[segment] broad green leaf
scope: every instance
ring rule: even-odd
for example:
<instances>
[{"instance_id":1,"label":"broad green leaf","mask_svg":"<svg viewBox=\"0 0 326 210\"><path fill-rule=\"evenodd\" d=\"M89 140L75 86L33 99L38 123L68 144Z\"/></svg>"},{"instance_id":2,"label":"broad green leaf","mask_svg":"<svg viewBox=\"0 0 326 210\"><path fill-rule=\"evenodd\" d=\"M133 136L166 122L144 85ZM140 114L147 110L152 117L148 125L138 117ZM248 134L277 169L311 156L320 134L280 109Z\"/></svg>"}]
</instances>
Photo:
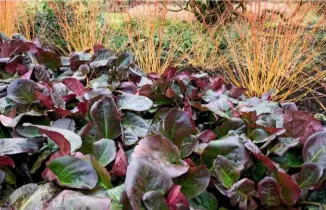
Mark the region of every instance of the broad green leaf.
<instances>
[{"instance_id":1,"label":"broad green leaf","mask_svg":"<svg viewBox=\"0 0 326 210\"><path fill-rule=\"evenodd\" d=\"M123 191L125 191L125 185L124 183L108 190L107 193L110 198L115 201L119 201L121 198Z\"/></svg>"},{"instance_id":2,"label":"broad green leaf","mask_svg":"<svg viewBox=\"0 0 326 210\"><path fill-rule=\"evenodd\" d=\"M98 180L99 184L106 188L106 189L110 189L114 186L111 183L111 178L110 174L107 169L98 162L94 156L90 155L85 155L87 156L82 157L82 159L88 162L96 171L98 176Z\"/></svg>"},{"instance_id":3,"label":"broad green leaf","mask_svg":"<svg viewBox=\"0 0 326 210\"><path fill-rule=\"evenodd\" d=\"M271 135L262 129L260 128L256 128L258 129L254 129L251 133L250 136L253 142L256 143L261 143L265 142L265 139Z\"/></svg>"},{"instance_id":4,"label":"broad green leaf","mask_svg":"<svg viewBox=\"0 0 326 210\"><path fill-rule=\"evenodd\" d=\"M289 149L298 145L299 143L299 138L292 138L280 137L279 136L278 141L272 148L268 150L268 154L272 152L280 156L283 156Z\"/></svg>"},{"instance_id":5,"label":"broad green leaf","mask_svg":"<svg viewBox=\"0 0 326 210\"><path fill-rule=\"evenodd\" d=\"M34 81L29 79L25 79L17 78L8 86L7 91L7 96L18 103L23 104L30 104L34 102L35 100L35 96L34 94L37 87L37 85Z\"/></svg>"},{"instance_id":6,"label":"broad green leaf","mask_svg":"<svg viewBox=\"0 0 326 210\"><path fill-rule=\"evenodd\" d=\"M114 141L109 139L102 139L98 141L96 141L93 145L93 153L100 165L105 166L106 166L112 162L115 158L117 153L117 149L116 145Z\"/></svg>"},{"instance_id":7,"label":"broad green leaf","mask_svg":"<svg viewBox=\"0 0 326 210\"><path fill-rule=\"evenodd\" d=\"M145 193L151 191L157 191L164 194L171 188L173 184L172 180L168 174L162 169L158 166L150 161L142 158L137 159L132 161L128 166L125 184L126 186L126 191L132 207L135 209L145 209L142 203L142 199Z\"/></svg>"},{"instance_id":8,"label":"broad green leaf","mask_svg":"<svg viewBox=\"0 0 326 210\"><path fill-rule=\"evenodd\" d=\"M217 210L218 206L218 201L214 195L215 194L210 193L206 191L205 191L199 195L191 200L190 199L190 203L191 207L197 210Z\"/></svg>"},{"instance_id":9,"label":"broad green leaf","mask_svg":"<svg viewBox=\"0 0 326 210\"><path fill-rule=\"evenodd\" d=\"M287 167L300 168L303 163L303 160L301 154L299 157L295 152L289 151L285 153L284 156L278 156L272 157L272 160L278 163L283 167Z\"/></svg>"},{"instance_id":10,"label":"broad green leaf","mask_svg":"<svg viewBox=\"0 0 326 210\"><path fill-rule=\"evenodd\" d=\"M226 121L220 126L217 129L219 138L227 135L230 130L232 130L236 132L236 133L240 135L246 131L246 125L244 121L242 119L238 118L232 118L234 117L230 118Z\"/></svg>"},{"instance_id":11,"label":"broad green leaf","mask_svg":"<svg viewBox=\"0 0 326 210\"><path fill-rule=\"evenodd\" d=\"M104 96L103 97L103 98L93 104L91 108L91 116L94 121L97 125L102 134L103 138L111 139L115 139L117 137L121 135L121 130L120 115L117 108L115 103L112 97Z\"/></svg>"},{"instance_id":12,"label":"broad green leaf","mask_svg":"<svg viewBox=\"0 0 326 210\"><path fill-rule=\"evenodd\" d=\"M228 189L240 178L240 171L237 170L230 160L220 155L219 154L214 162L214 170L218 181L222 183L222 185Z\"/></svg>"},{"instance_id":13,"label":"broad green leaf","mask_svg":"<svg viewBox=\"0 0 326 210\"><path fill-rule=\"evenodd\" d=\"M238 170L243 170L244 166L248 160L248 155L243 144L240 140L239 136L228 136L226 137L218 140L212 141L210 141L201 156L201 163L202 163L206 164L209 169L213 166L213 162L219 154L223 156L232 162L233 166L234 164Z\"/></svg>"},{"instance_id":14,"label":"broad green leaf","mask_svg":"<svg viewBox=\"0 0 326 210\"><path fill-rule=\"evenodd\" d=\"M8 115L6 114L8 114L17 107L16 103L11 99L7 96L0 98L0 114Z\"/></svg>"},{"instance_id":15,"label":"broad green leaf","mask_svg":"<svg viewBox=\"0 0 326 210\"><path fill-rule=\"evenodd\" d=\"M208 186L210 179L210 173L206 166L202 165L203 166L194 167L190 167L188 171L186 173L174 180L174 183L181 185L181 190L188 199L191 199L201 194Z\"/></svg>"},{"instance_id":16,"label":"broad green leaf","mask_svg":"<svg viewBox=\"0 0 326 210\"><path fill-rule=\"evenodd\" d=\"M117 59L116 62L116 67L118 68L122 66L127 66L133 62L134 57L131 53L127 52L123 52L125 53L120 54Z\"/></svg>"},{"instance_id":17,"label":"broad green leaf","mask_svg":"<svg viewBox=\"0 0 326 210\"><path fill-rule=\"evenodd\" d=\"M137 115L130 112L128 112L124 114L122 124L124 129L132 131L137 137L145 137L147 134L150 126L149 125L144 119Z\"/></svg>"},{"instance_id":18,"label":"broad green leaf","mask_svg":"<svg viewBox=\"0 0 326 210\"><path fill-rule=\"evenodd\" d=\"M128 93L122 93L122 94L118 96L117 103L118 108L121 110L128 110L139 111L146 111L150 109L152 107L153 103L150 99L144 96L141 96Z\"/></svg>"},{"instance_id":19,"label":"broad green leaf","mask_svg":"<svg viewBox=\"0 0 326 210\"><path fill-rule=\"evenodd\" d=\"M53 160L48 164L48 168L53 172L58 179L60 185L73 188L82 189L93 189L96 185L98 181L98 176L95 170L90 164L83 160L73 156L64 156Z\"/></svg>"}]
</instances>

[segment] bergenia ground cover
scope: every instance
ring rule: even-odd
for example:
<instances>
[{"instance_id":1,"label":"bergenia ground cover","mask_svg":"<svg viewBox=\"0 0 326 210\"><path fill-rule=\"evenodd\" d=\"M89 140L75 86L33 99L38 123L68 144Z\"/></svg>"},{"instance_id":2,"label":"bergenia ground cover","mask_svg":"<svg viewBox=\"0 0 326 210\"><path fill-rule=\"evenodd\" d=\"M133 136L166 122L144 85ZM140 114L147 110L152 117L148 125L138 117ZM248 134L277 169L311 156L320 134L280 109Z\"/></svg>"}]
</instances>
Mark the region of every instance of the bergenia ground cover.
<instances>
[{"instance_id":1,"label":"bergenia ground cover","mask_svg":"<svg viewBox=\"0 0 326 210\"><path fill-rule=\"evenodd\" d=\"M293 103L277 103L270 100L270 94L266 93L262 98L248 98L244 96L245 89L228 84L220 77L185 69L167 68L163 75L144 73L137 65L133 56L127 52L117 55L99 44L95 45L93 51L77 52L68 57L62 57L52 51L42 48L37 40L30 42L17 34L11 39L1 34L0 47L1 78L0 83L0 162L1 206L5 209L127 209L172 210L195 209L205 210L228 209L324 209L326 190L326 134L321 123L306 112L299 111Z\"/></svg>"}]
</instances>

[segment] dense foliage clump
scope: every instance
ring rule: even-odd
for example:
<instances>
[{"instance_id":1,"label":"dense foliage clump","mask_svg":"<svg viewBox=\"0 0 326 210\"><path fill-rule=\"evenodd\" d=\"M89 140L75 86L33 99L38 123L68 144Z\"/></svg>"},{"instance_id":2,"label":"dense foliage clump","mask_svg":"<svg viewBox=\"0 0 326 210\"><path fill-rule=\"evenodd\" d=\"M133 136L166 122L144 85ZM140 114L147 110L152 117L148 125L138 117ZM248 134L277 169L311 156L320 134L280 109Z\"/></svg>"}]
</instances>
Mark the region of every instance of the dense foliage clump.
<instances>
[{"instance_id":1,"label":"dense foliage clump","mask_svg":"<svg viewBox=\"0 0 326 210\"><path fill-rule=\"evenodd\" d=\"M326 160L326 134L321 123L306 112L299 111L293 103L280 104L269 100L271 95L267 93L261 98L246 98L243 94L246 89L226 84L222 77L214 77L204 73L187 70L179 71L175 68L169 68L161 75L154 73L145 74L136 64L132 55L127 52L117 55L99 44L95 45L93 51L77 52L68 57L61 57L52 51L42 48L37 41L29 42L17 34L12 40L1 34L0 53L1 68L0 93L0 164L1 206L10 209L151 209L208 209L322 209L325 204Z\"/></svg>"}]
</instances>

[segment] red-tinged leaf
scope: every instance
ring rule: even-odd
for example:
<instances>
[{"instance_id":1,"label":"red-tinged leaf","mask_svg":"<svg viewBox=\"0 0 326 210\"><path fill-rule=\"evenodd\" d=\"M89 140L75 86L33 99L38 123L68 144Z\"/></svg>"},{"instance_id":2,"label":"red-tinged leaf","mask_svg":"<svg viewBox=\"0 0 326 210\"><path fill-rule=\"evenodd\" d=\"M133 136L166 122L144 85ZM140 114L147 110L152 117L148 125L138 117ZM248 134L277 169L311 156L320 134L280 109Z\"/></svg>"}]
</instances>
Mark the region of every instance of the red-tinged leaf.
<instances>
[{"instance_id":1,"label":"red-tinged leaf","mask_svg":"<svg viewBox=\"0 0 326 210\"><path fill-rule=\"evenodd\" d=\"M10 157L4 156L0 156L0 168L6 166L10 166L14 168L15 166L14 162Z\"/></svg>"},{"instance_id":2,"label":"red-tinged leaf","mask_svg":"<svg viewBox=\"0 0 326 210\"><path fill-rule=\"evenodd\" d=\"M245 88L244 88L235 87L231 89L230 92L230 96L234 98L238 98L240 96L245 92L248 90Z\"/></svg>"},{"instance_id":3,"label":"red-tinged leaf","mask_svg":"<svg viewBox=\"0 0 326 210\"><path fill-rule=\"evenodd\" d=\"M209 129L204 130L201 134L200 134L198 138L199 140L200 141L204 143L209 143L211 141L216 139L217 137L215 133L211 130Z\"/></svg>"},{"instance_id":4,"label":"red-tinged leaf","mask_svg":"<svg viewBox=\"0 0 326 210\"><path fill-rule=\"evenodd\" d=\"M56 113L58 119L59 118L66 117L71 115L71 111L59 108L57 108L53 111Z\"/></svg>"},{"instance_id":5,"label":"red-tinged leaf","mask_svg":"<svg viewBox=\"0 0 326 210\"><path fill-rule=\"evenodd\" d=\"M176 145L174 145L171 141L164 137L160 135L156 135L154 136L150 136L145 138L141 140L135 148L132 154L131 159L136 160L140 158L144 158L149 159L158 166L168 173L172 178L177 177L187 172L189 166L184 161L180 159L180 153Z\"/></svg>"},{"instance_id":6,"label":"red-tinged leaf","mask_svg":"<svg viewBox=\"0 0 326 210\"><path fill-rule=\"evenodd\" d=\"M168 81L174 77L177 71L177 68L175 67L169 67L164 71L163 76L164 77L166 81Z\"/></svg>"},{"instance_id":7,"label":"red-tinged leaf","mask_svg":"<svg viewBox=\"0 0 326 210\"><path fill-rule=\"evenodd\" d=\"M278 183L281 189L280 193L279 193L282 200L285 204L291 206L295 204L296 204L299 199L300 195L301 192L299 187L295 180L289 175L276 169L274 169L272 175L272 176Z\"/></svg>"},{"instance_id":8,"label":"red-tinged leaf","mask_svg":"<svg viewBox=\"0 0 326 210\"><path fill-rule=\"evenodd\" d=\"M22 124L25 126L31 126L36 127L38 128L40 133L44 134L49 137L52 141L56 143L62 152L67 155L71 153L72 152L74 152L81 147L82 142L81 137L72 131L65 129L54 127L45 126L39 125L35 125L27 123Z\"/></svg>"},{"instance_id":9,"label":"red-tinged leaf","mask_svg":"<svg viewBox=\"0 0 326 210\"><path fill-rule=\"evenodd\" d=\"M135 83L133 82L122 82L118 87L118 89L122 91L127 93L136 94L138 91L138 89Z\"/></svg>"},{"instance_id":10,"label":"red-tinged leaf","mask_svg":"<svg viewBox=\"0 0 326 210\"><path fill-rule=\"evenodd\" d=\"M39 62L43 64L52 70L55 71L60 68L61 61L60 56L56 53L52 51L46 50L42 50L44 51L39 52L37 57Z\"/></svg>"},{"instance_id":11,"label":"red-tinged leaf","mask_svg":"<svg viewBox=\"0 0 326 210\"><path fill-rule=\"evenodd\" d=\"M47 96L37 91L36 90L35 95L36 99L41 101L42 105L43 103L44 105L47 109L53 109L54 105L53 101L51 97L52 96Z\"/></svg>"},{"instance_id":12,"label":"red-tinged leaf","mask_svg":"<svg viewBox=\"0 0 326 210\"><path fill-rule=\"evenodd\" d=\"M227 191L228 198L229 196L230 198L231 204L234 206L238 204L239 204L239 209L242 210L250 209L254 209L257 204L253 201L251 197L255 192L255 184L252 180L245 178L244 178L232 185L231 189Z\"/></svg>"},{"instance_id":13,"label":"red-tinged leaf","mask_svg":"<svg viewBox=\"0 0 326 210\"><path fill-rule=\"evenodd\" d=\"M40 133L44 134L50 138L53 141L57 144L60 149L65 155L69 155L71 150L71 146L68 140L60 133L53 131L40 128L39 129Z\"/></svg>"},{"instance_id":14,"label":"red-tinged leaf","mask_svg":"<svg viewBox=\"0 0 326 210\"><path fill-rule=\"evenodd\" d=\"M281 191L281 189L279 185L275 179L271 177L266 177L263 179L258 183L257 194L259 198L262 205L271 206L279 206L281 203L281 199L279 194Z\"/></svg>"},{"instance_id":15,"label":"red-tinged leaf","mask_svg":"<svg viewBox=\"0 0 326 210\"><path fill-rule=\"evenodd\" d=\"M319 165L324 168L326 168L326 132L325 130L321 132L318 132L309 137L306 142L303 148L302 153L303 159L305 163L315 163Z\"/></svg>"},{"instance_id":16,"label":"red-tinged leaf","mask_svg":"<svg viewBox=\"0 0 326 210\"><path fill-rule=\"evenodd\" d=\"M172 187L173 183L171 178L165 171L155 164L148 160L141 158L136 159L138 160L133 160L128 166L125 183L126 189L127 194L131 204L133 210L139 210L144 209L142 202L142 199L145 193L151 191L156 191L160 192L164 194Z\"/></svg>"},{"instance_id":17,"label":"red-tinged leaf","mask_svg":"<svg viewBox=\"0 0 326 210\"><path fill-rule=\"evenodd\" d=\"M86 115L88 111L88 101L83 101L85 102L78 102L77 106L78 110L78 112L82 113L82 114Z\"/></svg>"},{"instance_id":18,"label":"red-tinged leaf","mask_svg":"<svg viewBox=\"0 0 326 210\"><path fill-rule=\"evenodd\" d=\"M184 110L188 115L191 120L192 118L192 110L189 99L186 97L185 96L184 105L184 109L183 107Z\"/></svg>"},{"instance_id":19,"label":"red-tinged leaf","mask_svg":"<svg viewBox=\"0 0 326 210\"><path fill-rule=\"evenodd\" d=\"M195 79L195 85L198 87L203 89L204 88L208 87L210 84L209 78L207 77L203 77Z\"/></svg>"},{"instance_id":20,"label":"red-tinged leaf","mask_svg":"<svg viewBox=\"0 0 326 210\"><path fill-rule=\"evenodd\" d=\"M147 76L149 79L154 80L159 79L161 76L157 73L148 73Z\"/></svg>"},{"instance_id":21,"label":"red-tinged leaf","mask_svg":"<svg viewBox=\"0 0 326 210\"><path fill-rule=\"evenodd\" d=\"M73 93L71 94L69 94L61 97L62 100L63 98L64 102L68 102L73 100L77 98L76 97L77 95Z\"/></svg>"},{"instance_id":22,"label":"red-tinged leaf","mask_svg":"<svg viewBox=\"0 0 326 210\"><path fill-rule=\"evenodd\" d=\"M147 85L142 86L140 90L139 91L139 95L149 97L152 95L153 89L152 91L152 86L149 84L145 84Z\"/></svg>"},{"instance_id":23,"label":"red-tinged leaf","mask_svg":"<svg viewBox=\"0 0 326 210\"><path fill-rule=\"evenodd\" d=\"M283 123L286 130L291 137L300 138L300 143L304 144L308 138L308 137L317 132L322 130L323 128L322 124L309 113L307 112L301 111L297 111L285 110Z\"/></svg>"},{"instance_id":24,"label":"red-tinged leaf","mask_svg":"<svg viewBox=\"0 0 326 210\"><path fill-rule=\"evenodd\" d=\"M29 71L28 67L22 64L17 64L16 69L16 70L18 74L19 75L23 75Z\"/></svg>"},{"instance_id":25,"label":"red-tinged leaf","mask_svg":"<svg viewBox=\"0 0 326 210\"><path fill-rule=\"evenodd\" d=\"M83 97L85 93L85 88L83 84L77 79L72 77L68 78L65 78L63 81L64 84L78 96Z\"/></svg>"},{"instance_id":26,"label":"red-tinged leaf","mask_svg":"<svg viewBox=\"0 0 326 210\"><path fill-rule=\"evenodd\" d=\"M261 160L268 169L275 169L277 167L275 163L269 158L261 153L260 149L252 142L250 141L246 141L244 145L258 160Z\"/></svg>"},{"instance_id":27,"label":"red-tinged leaf","mask_svg":"<svg viewBox=\"0 0 326 210\"><path fill-rule=\"evenodd\" d=\"M20 78L25 79L30 79L33 72L33 69L32 69L28 71L27 72L20 76Z\"/></svg>"},{"instance_id":28,"label":"red-tinged leaf","mask_svg":"<svg viewBox=\"0 0 326 210\"><path fill-rule=\"evenodd\" d=\"M188 201L186 197L181 191L181 186L179 185L173 185L173 186L168 193L166 200L167 200L169 206L169 210L177 210L178 204L182 204L189 208L190 206Z\"/></svg>"},{"instance_id":29,"label":"red-tinged leaf","mask_svg":"<svg viewBox=\"0 0 326 210\"><path fill-rule=\"evenodd\" d=\"M119 149L117 153L116 158L111 171L110 172L111 175L120 176L125 176L127 171L128 163L128 161L125 153L121 144L119 142L118 145Z\"/></svg>"},{"instance_id":30,"label":"red-tinged leaf","mask_svg":"<svg viewBox=\"0 0 326 210\"><path fill-rule=\"evenodd\" d=\"M299 174L298 175L298 179L296 180L300 188L301 189L305 190L309 190L314 189L320 179L323 175L323 169L321 166L314 163L307 163L303 165Z\"/></svg>"},{"instance_id":31,"label":"red-tinged leaf","mask_svg":"<svg viewBox=\"0 0 326 210\"><path fill-rule=\"evenodd\" d=\"M167 88L165 94L165 96L169 98L173 98L174 97L178 95L172 90L174 89L171 88Z\"/></svg>"},{"instance_id":32,"label":"red-tinged leaf","mask_svg":"<svg viewBox=\"0 0 326 210\"><path fill-rule=\"evenodd\" d=\"M94 53L96 53L101 50L104 50L106 48L104 46L98 43L96 43L93 47Z\"/></svg>"},{"instance_id":33,"label":"red-tinged leaf","mask_svg":"<svg viewBox=\"0 0 326 210\"><path fill-rule=\"evenodd\" d=\"M221 77L215 77L215 78L212 85L211 84L211 89L216 91L218 89L224 84L224 79Z\"/></svg>"},{"instance_id":34,"label":"red-tinged leaf","mask_svg":"<svg viewBox=\"0 0 326 210\"><path fill-rule=\"evenodd\" d=\"M44 66L40 65L36 65L35 67L34 65L33 71L35 78L39 81L47 82L46 83L47 85L50 80L50 76L49 73L45 70ZM48 87L49 91L50 90L52 89Z\"/></svg>"},{"instance_id":35,"label":"red-tinged leaf","mask_svg":"<svg viewBox=\"0 0 326 210\"><path fill-rule=\"evenodd\" d=\"M102 134L102 137L105 138L110 139L114 139L121 135L121 118L116 105L112 97L104 96L98 101L97 101L92 105L90 113L92 118L97 125Z\"/></svg>"},{"instance_id":36,"label":"red-tinged leaf","mask_svg":"<svg viewBox=\"0 0 326 210\"><path fill-rule=\"evenodd\" d=\"M191 167L196 167L196 164L189 158L184 159L184 161Z\"/></svg>"},{"instance_id":37,"label":"red-tinged leaf","mask_svg":"<svg viewBox=\"0 0 326 210\"><path fill-rule=\"evenodd\" d=\"M42 173L41 175L43 179L50 182L56 180L57 178L53 172L48 168L46 167ZM49 160L45 163L46 166L53 160L57 158L65 156L66 155L61 152L62 151L58 151L54 153L50 156Z\"/></svg>"},{"instance_id":38,"label":"red-tinged leaf","mask_svg":"<svg viewBox=\"0 0 326 210\"><path fill-rule=\"evenodd\" d=\"M190 136L191 134L195 133L195 129L193 127L192 119L190 118L186 112L173 108L166 115L164 121L164 130L165 136L180 148L182 143L183 139Z\"/></svg>"}]
</instances>

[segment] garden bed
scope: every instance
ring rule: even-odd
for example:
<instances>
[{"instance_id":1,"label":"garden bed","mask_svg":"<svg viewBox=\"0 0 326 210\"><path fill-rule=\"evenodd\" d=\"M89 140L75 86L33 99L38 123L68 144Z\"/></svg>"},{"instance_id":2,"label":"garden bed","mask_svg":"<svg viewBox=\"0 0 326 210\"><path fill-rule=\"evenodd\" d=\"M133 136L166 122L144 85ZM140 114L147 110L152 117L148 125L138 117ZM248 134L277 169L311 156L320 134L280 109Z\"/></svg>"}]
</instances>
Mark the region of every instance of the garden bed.
<instances>
[{"instance_id":1,"label":"garden bed","mask_svg":"<svg viewBox=\"0 0 326 210\"><path fill-rule=\"evenodd\" d=\"M63 57L40 46L38 42L29 42L18 36L13 41L2 35L0 46L1 70L0 127L0 178L1 190L0 205L5 209L132 209L205 209L209 210L242 209L319 209L325 204L326 133L321 123L308 112L299 111L294 103L279 103L271 101L271 95L267 94L261 97L247 98L244 94L246 89L227 84L222 77L209 75L203 72L181 71L173 67L167 68L162 74L152 73L146 74L136 65L134 56L127 52L116 55L98 43L93 49L94 54L87 52L74 53L69 57Z\"/></svg>"}]
</instances>

